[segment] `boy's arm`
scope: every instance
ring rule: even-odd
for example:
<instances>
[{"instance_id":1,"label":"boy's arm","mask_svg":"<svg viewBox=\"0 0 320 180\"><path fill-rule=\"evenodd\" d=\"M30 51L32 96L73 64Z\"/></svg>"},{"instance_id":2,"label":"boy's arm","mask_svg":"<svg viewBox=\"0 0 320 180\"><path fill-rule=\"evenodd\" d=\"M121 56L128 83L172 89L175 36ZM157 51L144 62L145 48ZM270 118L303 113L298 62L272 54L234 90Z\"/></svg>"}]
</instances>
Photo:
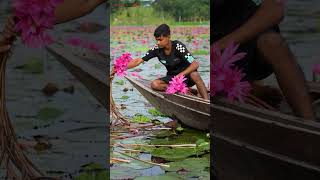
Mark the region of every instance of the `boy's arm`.
<instances>
[{"instance_id":1,"label":"boy's arm","mask_svg":"<svg viewBox=\"0 0 320 180\"><path fill-rule=\"evenodd\" d=\"M128 66L128 70L129 69L133 68L139 65L143 62L145 61L141 58L137 58L132 60L128 63L127 68Z\"/></svg>"},{"instance_id":2,"label":"boy's arm","mask_svg":"<svg viewBox=\"0 0 320 180\"><path fill-rule=\"evenodd\" d=\"M241 43L245 42L255 37L259 34L265 31L269 28L275 25L280 23L284 17L284 11L285 9L282 0L264 0L259 8L251 18L245 23L233 32L217 41L218 46L222 49L224 49L230 42Z\"/></svg>"},{"instance_id":3,"label":"boy's arm","mask_svg":"<svg viewBox=\"0 0 320 180\"><path fill-rule=\"evenodd\" d=\"M179 75L187 75L191 73L192 72L193 72L198 69L199 65L200 64L196 61L193 61L186 69L178 74Z\"/></svg>"},{"instance_id":4,"label":"boy's arm","mask_svg":"<svg viewBox=\"0 0 320 180\"><path fill-rule=\"evenodd\" d=\"M55 9L56 24L62 23L81 17L89 13L95 9L96 7L105 2L107 2L107 0L64 0L64 2L57 6L56 11Z\"/></svg>"}]
</instances>

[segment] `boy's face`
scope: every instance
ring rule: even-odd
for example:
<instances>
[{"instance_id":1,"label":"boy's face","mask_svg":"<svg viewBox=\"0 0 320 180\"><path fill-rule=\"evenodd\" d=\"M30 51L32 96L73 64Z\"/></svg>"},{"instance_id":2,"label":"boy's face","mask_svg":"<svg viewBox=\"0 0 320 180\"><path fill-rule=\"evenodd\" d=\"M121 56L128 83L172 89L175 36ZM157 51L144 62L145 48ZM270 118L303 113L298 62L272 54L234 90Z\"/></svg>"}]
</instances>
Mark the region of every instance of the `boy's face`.
<instances>
[{"instance_id":1,"label":"boy's face","mask_svg":"<svg viewBox=\"0 0 320 180\"><path fill-rule=\"evenodd\" d=\"M157 44L159 48L163 48L169 44L170 40L170 34L169 36L165 36L161 35L160 37L155 37Z\"/></svg>"}]
</instances>

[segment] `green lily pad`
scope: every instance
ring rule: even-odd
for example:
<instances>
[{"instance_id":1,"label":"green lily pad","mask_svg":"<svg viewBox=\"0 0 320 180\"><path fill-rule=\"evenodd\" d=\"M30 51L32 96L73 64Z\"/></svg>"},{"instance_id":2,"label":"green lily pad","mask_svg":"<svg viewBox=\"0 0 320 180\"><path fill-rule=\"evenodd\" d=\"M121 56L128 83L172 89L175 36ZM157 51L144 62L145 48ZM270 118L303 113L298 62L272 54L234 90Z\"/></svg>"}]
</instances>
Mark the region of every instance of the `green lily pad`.
<instances>
[{"instance_id":1,"label":"green lily pad","mask_svg":"<svg viewBox=\"0 0 320 180\"><path fill-rule=\"evenodd\" d=\"M184 178L180 178L176 176L168 175L163 175L159 176L144 176L133 179L136 180L177 180L182 179Z\"/></svg>"},{"instance_id":2,"label":"green lily pad","mask_svg":"<svg viewBox=\"0 0 320 180\"><path fill-rule=\"evenodd\" d=\"M128 98L130 97L125 95L120 98L124 100L130 99Z\"/></svg>"},{"instance_id":3,"label":"green lily pad","mask_svg":"<svg viewBox=\"0 0 320 180\"><path fill-rule=\"evenodd\" d=\"M154 116L158 116L165 117L167 116L165 115L156 109L154 108L151 109L150 110L149 108L148 113Z\"/></svg>"},{"instance_id":4,"label":"green lily pad","mask_svg":"<svg viewBox=\"0 0 320 180\"><path fill-rule=\"evenodd\" d=\"M195 148L172 148L164 147L160 147L155 149L151 152L151 155L155 157L159 157L169 161L176 161L184 159L188 157L193 156L197 153L196 152ZM201 154L199 151L198 155Z\"/></svg>"},{"instance_id":5,"label":"green lily pad","mask_svg":"<svg viewBox=\"0 0 320 180\"><path fill-rule=\"evenodd\" d=\"M209 170L210 166L210 162L209 157L204 157L200 158L189 158L181 161L171 162L167 164L171 167L163 167L163 169L169 173L166 174L173 176L183 177L185 179L198 177L196 178L201 179L210 179L210 174Z\"/></svg>"},{"instance_id":6,"label":"green lily pad","mask_svg":"<svg viewBox=\"0 0 320 180\"><path fill-rule=\"evenodd\" d=\"M168 138L162 139L156 138L151 140L150 143L153 144L161 144L165 145L172 144L195 144L199 139L203 139L208 142L209 140L209 139L204 132L199 131L187 128L184 128L183 132L180 134L175 136L171 136Z\"/></svg>"},{"instance_id":7,"label":"green lily pad","mask_svg":"<svg viewBox=\"0 0 320 180\"><path fill-rule=\"evenodd\" d=\"M140 123L147 123L151 122L151 119L141 114L136 114L132 119L131 121L133 122Z\"/></svg>"},{"instance_id":8,"label":"green lily pad","mask_svg":"<svg viewBox=\"0 0 320 180\"><path fill-rule=\"evenodd\" d=\"M24 73L25 72L28 73L39 74L43 73L44 69L43 71L43 61L42 63L41 59L37 58L33 58L29 60L29 62L21 66L17 66L16 68L18 69L22 69Z\"/></svg>"},{"instance_id":9,"label":"green lily pad","mask_svg":"<svg viewBox=\"0 0 320 180\"><path fill-rule=\"evenodd\" d=\"M110 179L116 180L129 179L133 179L142 175L141 174L139 171L140 170L135 170L131 168L125 167L115 167L110 170Z\"/></svg>"},{"instance_id":10,"label":"green lily pad","mask_svg":"<svg viewBox=\"0 0 320 180\"><path fill-rule=\"evenodd\" d=\"M39 119L44 120L55 119L63 114L63 111L57 108L51 107L43 107L45 108L41 108L38 113L37 116Z\"/></svg>"},{"instance_id":11,"label":"green lily pad","mask_svg":"<svg viewBox=\"0 0 320 180\"><path fill-rule=\"evenodd\" d=\"M104 169L102 165L97 163L90 163L82 166L84 170L92 171L97 170L103 170Z\"/></svg>"},{"instance_id":12,"label":"green lily pad","mask_svg":"<svg viewBox=\"0 0 320 180\"><path fill-rule=\"evenodd\" d=\"M180 132L185 131L183 130L185 129L180 126L176 128L176 131L182 133Z\"/></svg>"},{"instance_id":13,"label":"green lily pad","mask_svg":"<svg viewBox=\"0 0 320 180\"><path fill-rule=\"evenodd\" d=\"M176 134L170 130L161 130L159 131L158 131L154 133L153 133L155 137L159 138L163 138L168 137Z\"/></svg>"},{"instance_id":14,"label":"green lily pad","mask_svg":"<svg viewBox=\"0 0 320 180\"><path fill-rule=\"evenodd\" d=\"M92 163L84 165L83 165L81 169L84 172L82 172L74 179L77 180L105 180L110 179L109 172L101 165L97 163Z\"/></svg>"},{"instance_id":15,"label":"green lily pad","mask_svg":"<svg viewBox=\"0 0 320 180\"><path fill-rule=\"evenodd\" d=\"M124 85L125 81L124 83L124 80L119 80L115 82L116 84L120 85Z\"/></svg>"}]
</instances>

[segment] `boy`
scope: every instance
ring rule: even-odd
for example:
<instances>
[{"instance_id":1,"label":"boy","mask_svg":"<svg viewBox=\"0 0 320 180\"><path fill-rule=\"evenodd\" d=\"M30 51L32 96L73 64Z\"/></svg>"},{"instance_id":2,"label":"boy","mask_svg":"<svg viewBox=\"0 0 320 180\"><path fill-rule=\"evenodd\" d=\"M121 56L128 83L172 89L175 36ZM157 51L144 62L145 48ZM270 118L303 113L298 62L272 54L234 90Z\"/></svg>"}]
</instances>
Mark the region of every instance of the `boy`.
<instances>
[{"instance_id":1,"label":"boy","mask_svg":"<svg viewBox=\"0 0 320 180\"><path fill-rule=\"evenodd\" d=\"M147 52L145 56L141 58L137 58L129 62L128 69L135 67L155 57L158 57L159 61L166 67L167 71L167 76L152 81L151 84L152 89L160 91L165 91L167 87L170 80L175 76L179 75L183 75L187 78L186 83L188 87L192 87L193 85L197 86L198 91L202 98L208 99L208 95L207 90L203 81L200 75L197 71L199 64L187 49L185 45L179 41L176 40L172 41L170 39L170 27L166 24L162 24L156 28L154 32L154 36L157 42L157 44Z\"/></svg>"},{"instance_id":2,"label":"boy","mask_svg":"<svg viewBox=\"0 0 320 180\"><path fill-rule=\"evenodd\" d=\"M278 83L286 98L296 115L308 120L314 120L315 118L307 88L304 75L296 61L285 40L281 35L278 26L284 16L284 0L262 0L262 4L258 5L251 0L214 0L211 7L211 16L213 19L212 32L211 32L213 43L217 43L222 50L231 42L240 43L239 52L247 52L246 57L236 65L241 68L246 74L245 79L253 84L257 83L257 81L262 80L269 76L270 74L275 73Z\"/></svg>"}]
</instances>

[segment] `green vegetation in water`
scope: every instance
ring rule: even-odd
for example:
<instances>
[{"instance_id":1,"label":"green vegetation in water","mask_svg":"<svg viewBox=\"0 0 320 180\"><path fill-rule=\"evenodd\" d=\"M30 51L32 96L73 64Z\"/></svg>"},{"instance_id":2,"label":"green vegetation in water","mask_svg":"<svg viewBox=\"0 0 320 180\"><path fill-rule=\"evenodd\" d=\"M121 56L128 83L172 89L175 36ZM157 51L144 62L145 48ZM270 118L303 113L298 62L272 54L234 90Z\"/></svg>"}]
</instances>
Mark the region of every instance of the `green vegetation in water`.
<instances>
[{"instance_id":1,"label":"green vegetation in water","mask_svg":"<svg viewBox=\"0 0 320 180\"><path fill-rule=\"evenodd\" d=\"M75 180L105 180L110 179L108 171L99 164L95 163L91 163L83 166L82 165L81 172L76 178L75 176Z\"/></svg>"},{"instance_id":2,"label":"green vegetation in water","mask_svg":"<svg viewBox=\"0 0 320 180\"><path fill-rule=\"evenodd\" d=\"M191 54L196 55L209 55L209 52L206 50L196 50Z\"/></svg>"},{"instance_id":3,"label":"green vegetation in water","mask_svg":"<svg viewBox=\"0 0 320 180\"><path fill-rule=\"evenodd\" d=\"M208 153L210 150L210 146L209 139L205 133L189 129L183 129L183 132L179 135L178 135L171 131L165 130L160 131L154 134L156 138L152 139L149 144L158 145L168 145L191 144L196 144L196 147L177 147L179 148L173 147L174 148L168 147L162 147L144 148L143 151L151 153L152 156L162 158L168 161L177 161L185 159L189 157L198 157Z\"/></svg>"},{"instance_id":4,"label":"green vegetation in water","mask_svg":"<svg viewBox=\"0 0 320 180\"><path fill-rule=\"evenodd\" d=\"M120 98L124 100L130 99L128 98L130 97L125 95Z\"/></svg>"},{"instance_id":5,"label":"green vegetation in water","mask_svg":"<svg viewBox=\"0 0 320 180\"><path fill-rule=\"evenodd\" d=\"M153 144L165 145L172 144L196 144L196 142L200 139L202 139L208 142L210 141L208 137L207 138L206 133L199 131L187 128L184 128L184 130L181 134L177 135L178 134L173 135L168 138L161 138L163 139L156 138L151 140L150 143Z\"/></svg>"},{"instance_id":6,"label":"green vegetation in water","mask_svg":"<svg viewBox=\"0 0 320 180\"><path fill-rule=\"evenodd\" d=\"M183 178L171 175L168 175L164 174L166 175L152 176L144 176L133 179L136 180L180 180L180 179L182 180Z\"/></svg>"},{"instance_id":7,"label":"green vegetation in water","mask_svg":"<svg viewBox=\"0 0 320 180\"><path fill-rule=\"evenodd\" d=\"M160 64L155 64L154 67L155 69L159 69L163 66Z\"/></svg>"},{"instance_id":8,"label":"green vegetation in water","mask_svg":"<svg viewBox=\"0 0 320 180\"><path fill-rule=\"evenodd\" d=\"M206 179L210 179L210 170L209 172L210 166L210 160L209 156L205 156L201 158L189 158L181 161L171 162L167 164L171 167L166 167L162 168L166 171L167 171L166 175L173 176L180 178L187 179L191 178Z\"/></svg>"},{"instance_id":9,"label":"green vegetation in water","mask_svg":"<svg viewBox=\"0 0 320 180\"><path fill-rule=\"evenodd\" d=\"M180 133L184 131L184 128L183 128L180 126L176 128L176 131Z\"/></svg>"},{"instance_id":10,"label":"green vegetation in water","mask_svg":"<svg viewBox=\"0 0 320 180\"><path fill-rule=\"evenodd\" d=\"M51 107L44 107L39 110L37 114L37 118L43 120L55 119L60 116L64 113L63 111L57 108Z\"/></svg>"},{"instance_id":11,"label":"green vegetation in water","mask_svg":"<svg viewBox=\"0 0 320 180\"><path fill-rule=\"evenodd\" d=\"M158 116L165 117L167 116L156 109L154 108L151 109L150 110L149 108L148 113L154 116Z\"/></svg>"},{"instance_id":12,"label":"green vegetation in water","mask_svg":"<svg viewBox=\"0 0 320 180\"><path fill-rule=\"evenodd\" d=\"M124 85L125 81L124 83L124 80L119 80L115 82L116 84L120 85Z\"/></svg>"},{"instance_id":13,"label":"green vegetation in water","mask_svg":"<svg viewBox=\"0 0 320 180\"><path fill-rule=\"evenodd\" d=\"M35 58L30 58L28 62L28 63L25 64L20 66L17 66L16 69L22 69L22 71L26 73L39 74L43 73L44 69L43 71L43 61L42 63L41 59L34 57Z\"/></svg>"},{"instance_id":14,"label":"green vegetation in water","mask_svg":"<svg viewBox=\"0 0 320 180\"><path fill-rule=\"evenodd\" d=\"M111 15L111 25L158 25L164 23L164 22L169 23L174 22L173 18L167 14L160 14L151 7L127 7L127 8L120 9L122 10L116 12Z\"/></svg>"},{"instance_id":15,"label":"green vegetation in water","mask_svg":"<svg viewBox=\"0 0 320 180\"><path fill-rule=\"evenodd\" d=\"M140 123L150 123L151 121L151 119L141 114L135 114L131 121L133 122Z\"/></svg>"}]
</instances>

